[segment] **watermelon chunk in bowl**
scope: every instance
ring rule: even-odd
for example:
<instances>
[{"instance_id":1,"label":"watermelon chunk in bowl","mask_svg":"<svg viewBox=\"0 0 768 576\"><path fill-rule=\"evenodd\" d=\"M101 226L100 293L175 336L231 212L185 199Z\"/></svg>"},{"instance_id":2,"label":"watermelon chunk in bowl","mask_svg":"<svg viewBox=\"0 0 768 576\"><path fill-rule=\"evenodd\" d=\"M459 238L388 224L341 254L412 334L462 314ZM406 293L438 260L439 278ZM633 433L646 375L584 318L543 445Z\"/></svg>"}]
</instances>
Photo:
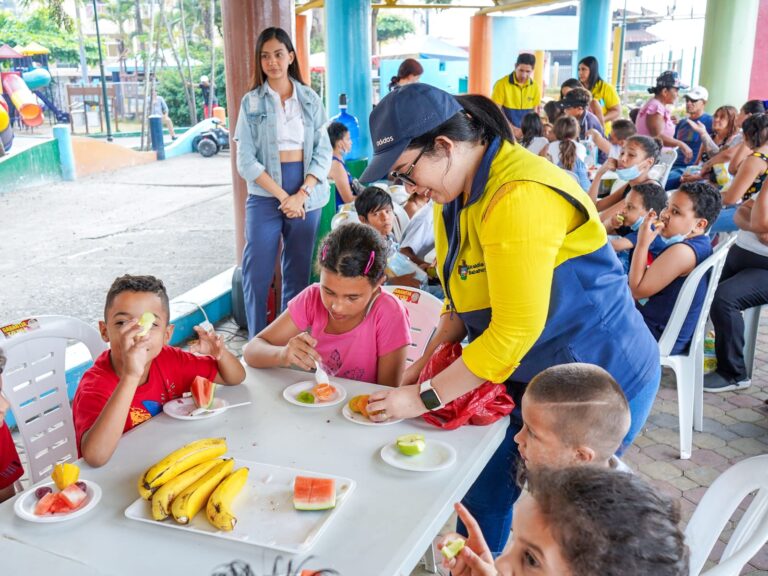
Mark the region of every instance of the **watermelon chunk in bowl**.
<instances>
[{"instance_id":1,"label":"watermelon chunk in bowl","mask_svg":"<svg viewBox=\"0 0 768 576\"><path fill-rule=\"evenodd\" d=\"M213 408L216 384L202 376L196 376L191 387L191 394L196 406L199 408L209 409Z\"/></svg>"},{"instance_id":2,"label":"watermelon chunk in bowl","mask_svg":"<svg viewBox=\"0 0 768 576\"><path fill-rule=\"evenodd\" d=\"M308 477L302 476L297 476L294 481L294 506L296 510L311 511L325 510L334 508L336 504L336 491L334 479Z\"/></svg>"}]
</instances>

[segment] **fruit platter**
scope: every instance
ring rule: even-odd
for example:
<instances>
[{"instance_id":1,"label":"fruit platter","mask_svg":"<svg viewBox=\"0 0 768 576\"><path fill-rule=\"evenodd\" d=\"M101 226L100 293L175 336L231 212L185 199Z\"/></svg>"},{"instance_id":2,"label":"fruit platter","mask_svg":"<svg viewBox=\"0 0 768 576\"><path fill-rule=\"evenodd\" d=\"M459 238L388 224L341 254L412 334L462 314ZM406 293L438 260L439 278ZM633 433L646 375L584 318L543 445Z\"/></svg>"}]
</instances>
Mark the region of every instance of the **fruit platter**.
<instances>
[{"instance_id":1,"label":"fruit platter","mask_svg":"<svg viewBox=\"0 0 768 576\"><path fill-rule=\"evenodd\" d=\"M318 383L314 381L303 381L291 385L285 388L283 392L284 399L290 403L301 407L316 408L328 407L336 405L342 402L346 399L346 392L344 388L338 384L322 383Z\"/></svg>"},{"instance_id":2,"label":"fruit platter","mask_svg":"<svg viewBox=\"0 0 768 576\"><path fill-rule=\"evenodd\" d=\"M228 457L226 440L222 438L209 438L193 442L176 450L148 468L138 480L139 498L124 511L128 519L154 524L159 527L187 531L292 553L305 552L313 546L355 488L355 482L350 479Z\"/></svg>"},{"instance_id":3,"label":"fruit platter","mask_svg":"<svg viewBox=\"0 0 768 576\"><path fill-rule=\"evenodd\" d=\"M101 498L101 489L96 483L79 479L79 467L73 464L63 463L55 466L51 475L53 481L31 488L16 500L14 507L15 513L21 518L32 522L47 523L67 521L81 516L94 508Z\"/></svg>"},{"instance_id":4,"label":"fruit platter","mask_svg":"<svg viewBox=\"0 0 768 576\"><path fill-rule=\"evenodd\" d=\"M401 422L403 419L389 419L382 422L371 420L368 408L369 394L355 396L343 407L342 414L346 419L357 424L372 426L378 426L395 424Z\"/></svg>"}]
</instances>

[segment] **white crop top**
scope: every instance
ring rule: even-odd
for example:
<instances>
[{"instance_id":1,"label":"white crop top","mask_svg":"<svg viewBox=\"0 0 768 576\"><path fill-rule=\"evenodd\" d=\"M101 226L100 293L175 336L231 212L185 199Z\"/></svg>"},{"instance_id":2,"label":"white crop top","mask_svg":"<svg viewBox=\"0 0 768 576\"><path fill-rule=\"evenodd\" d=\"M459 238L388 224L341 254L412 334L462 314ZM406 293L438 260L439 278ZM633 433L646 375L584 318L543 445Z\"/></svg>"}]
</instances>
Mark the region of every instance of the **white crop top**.
<instances>
[{"instance_id":1,"label":"white crop top","mask_svg":"<svg viewBox=\"0 0 768 576\"><path fill-rule=\"evenodd\" d=\"M297 97L295 87L292 95L282 104L280 95L271 88L267 82L267 91L274 100L277 113L277 142L279 151L294 150L303 150L304 140L304 129L302 108Z\"/></svg>"}]
</instances>

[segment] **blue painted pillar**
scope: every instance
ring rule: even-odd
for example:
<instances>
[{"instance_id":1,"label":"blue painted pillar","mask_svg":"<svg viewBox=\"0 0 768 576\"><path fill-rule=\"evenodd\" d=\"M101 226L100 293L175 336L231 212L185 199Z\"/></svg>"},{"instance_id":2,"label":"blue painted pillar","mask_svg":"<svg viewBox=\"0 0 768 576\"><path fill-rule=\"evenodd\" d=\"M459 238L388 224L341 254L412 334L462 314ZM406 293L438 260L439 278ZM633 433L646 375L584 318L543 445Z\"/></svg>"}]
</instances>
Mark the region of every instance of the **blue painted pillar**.
<instances>
[{"instance_id":1,"label":"blue painted pillar","mask_svg":"<svg viewBox=\"0 0 768 576\"><path fill-rule=\"evenodd\" d=\"M607 72L610 60L611 26L611 0L581 0L579 7L579 34L577 56L574 66L583 58L587 56L595 56L599 63L600 74L602 78L610 78ZM575 67L573 77L577 77Z\"/></svg>"},{"instance_id":2,"label":"blue painted pillar","mask_svg":"<svg viewBox=\"0 0 768 576\"><path fill-rule=\"evenodd\" d=\"M156 151L157 160L165 160L164 138L162 121L162 117L158 115L149 115L149 127L152 149Z\"/></svg>"},{"instance_id":3,"label":"blue painted pillar","mask_svg":"<svg viewBox=\"0 0 768 576\"><path fill-rule=\"evenodd\" d=\"M59 151L61 172L63 180L68 181L74 181L76 177L75 161L71 137L70 126L67 124L58 124L53 127L53 135L57 142Z\"/></svg>"},{"instance_id":4,"label":"blue painted pillar","mask_svg":"<svg viewBox=\"0 0 768 576\"><path fill-rule=\"evenodd\" d=\"M370 157L372 152L368 119L372 108L371 67L371 13L370 0L325 0L326 18L326 45L327 105L329 117L339 113L339 94L346 93L349 113L358 119L360 127L359 142L354 142L350 158L359 158Z\"/></svg>"}]
</instances>

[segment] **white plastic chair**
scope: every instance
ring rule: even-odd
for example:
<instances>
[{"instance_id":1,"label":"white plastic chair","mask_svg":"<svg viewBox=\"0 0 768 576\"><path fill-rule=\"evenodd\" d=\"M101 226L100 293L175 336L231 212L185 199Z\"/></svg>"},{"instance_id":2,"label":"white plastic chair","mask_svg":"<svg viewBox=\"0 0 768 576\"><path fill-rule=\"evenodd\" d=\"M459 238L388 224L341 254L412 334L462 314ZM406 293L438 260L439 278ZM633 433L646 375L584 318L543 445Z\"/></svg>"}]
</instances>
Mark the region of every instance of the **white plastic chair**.
<instances>
[{"instance_id":1,"label":"white plastic chair","mask_svg":"<svg viewBox=\"0 0 768 576\"><path fill-rule=\"evenodd\" d=\"M704 361L703 342L705 334L705 324L727 253L736 238L732 238L718 246L713 254L693 270L685 280L674 306L668 323L659 341L660 359L662 366L669 366L675 372L679 409L680 445L680 459L690 459L692 448L692 427L701 432L703 428L703 383ZM671 353L690 308L699 283L709 271L709 279L706 294L695 328L688 352L683 354L672 355Z\"/></svg>"},{"instance_id":2,"label":"white plastic chair","mask_svg":"<svg viewBox=\"0 0 768 576\"><path fill-rule=\"evenodd\" d=\"M77 449L71 409L68 398L65 371L65 356L68 343L72 339L84 343L94 359L107 348L98 331L79 319L65 316L40 316L28 320L30 328L0 341L0 346L8 359L3 376L3 392L9 401L21 435L28 460L30 480L34 484L46 477L57 462L77 460Z\"/></svg>"},{"instance_id":3,"label":"white plastic chair","mask_svg":"<svg viewBox=\"0 0 768 576\"><path fill-rule=\"evenodd\" d=\"M410 321L412 342L407 354L406 361L408 365L421 357L427 345L432 338L436 330L443 304L438 298L427 292L420 289L404 286L386 286L382 288L400 299L408 311Z\"/></svg>"},{"instance_id":4,"label":"white plastic chair","mask_svg":"<svg viewBox=\"0 0 768 576\"><path fill-rule=\"evenodd\" d=\"M658 181L663 189L665 186L672 168L677 158L678 147L668 149L665 149L661 152L657 163L653 166L649 172L649 176L650 176Z\"/></svg>"},{"instance_id":5,"label":"white plastic chair","mask_svg":"<svg viewBox=\"0 0 768 576\"><path fill-rule=\"evenodd\" d=\"M745 565L768 541L768 455L762 455L740 461L721 474L707 490L693 514L685 530L686 541L690 549L690 576L738 576ZM716 566L706 571L702 570L718 538L742 500L753 491L757 491L752 501L737 525Z\"/></svg>"}]
</instances>

